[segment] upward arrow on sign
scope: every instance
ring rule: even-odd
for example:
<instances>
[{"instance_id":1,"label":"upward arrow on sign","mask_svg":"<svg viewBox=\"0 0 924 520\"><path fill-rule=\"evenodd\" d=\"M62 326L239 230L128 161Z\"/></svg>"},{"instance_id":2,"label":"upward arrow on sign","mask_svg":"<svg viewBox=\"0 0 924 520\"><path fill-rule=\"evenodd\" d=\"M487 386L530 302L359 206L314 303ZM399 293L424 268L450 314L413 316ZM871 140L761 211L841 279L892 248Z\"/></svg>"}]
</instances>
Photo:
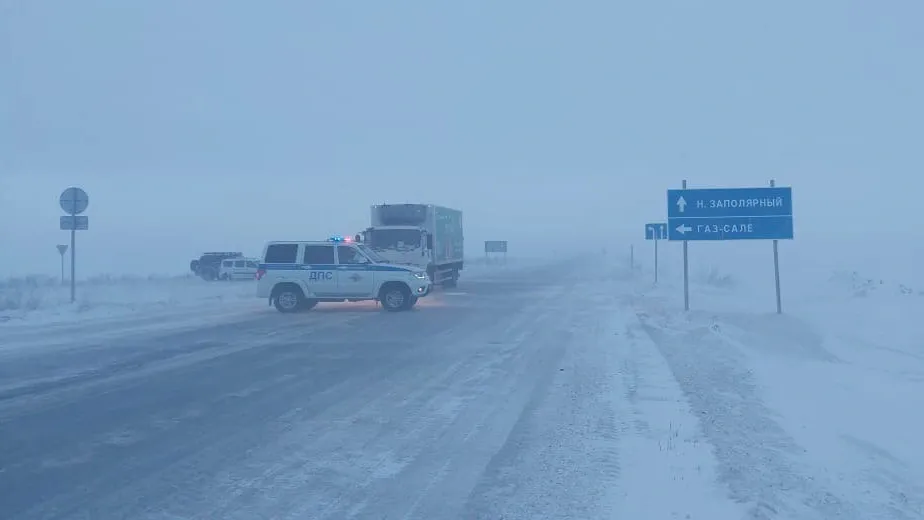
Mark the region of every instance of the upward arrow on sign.
<instances>
[{"instance_id":1,"label":"upward arrow on sign","mask_svg":"<svg viewBox=\"0 0 924 520\"><path fill-rule=\"evenodd\" d=\"M680 213L684 213L685 212L685 208L687 204L684 197L682 196L681 196L676 203L678 207Z\"/></svg>"}]
</instances>

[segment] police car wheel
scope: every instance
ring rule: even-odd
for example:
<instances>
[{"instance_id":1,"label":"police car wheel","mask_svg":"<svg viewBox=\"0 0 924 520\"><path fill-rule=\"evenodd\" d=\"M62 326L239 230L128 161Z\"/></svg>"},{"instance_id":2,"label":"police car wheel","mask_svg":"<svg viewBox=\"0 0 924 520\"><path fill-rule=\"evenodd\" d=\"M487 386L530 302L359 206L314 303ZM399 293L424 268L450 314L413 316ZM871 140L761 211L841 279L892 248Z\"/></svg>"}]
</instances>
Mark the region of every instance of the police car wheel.
<instances>
[{"instance_id":1,"label":"police car wheel","mask_svg":"<svg viewBox=\"0 0 924 520\"><path fill-rule=\"evenodd\" d=\"M403 287L394 287L386 290L386 291L381 300L382 305L385 310L394 312L395 311L405 310L411 306L409 305L411 296L408 290Z\"/></svg>"},{"instance_id":2,"label":"police car wheel","mask_svg":"<svg viewBox=\"0 0 924 520\"><path fill-rule=\"evenodd\" d=\"M302 305L304 298L300 292L294 289L284 289L277 294L274 300L274 304L278 311L285 313L292 313L298 311Z\"/></svg>"}]
</instances>

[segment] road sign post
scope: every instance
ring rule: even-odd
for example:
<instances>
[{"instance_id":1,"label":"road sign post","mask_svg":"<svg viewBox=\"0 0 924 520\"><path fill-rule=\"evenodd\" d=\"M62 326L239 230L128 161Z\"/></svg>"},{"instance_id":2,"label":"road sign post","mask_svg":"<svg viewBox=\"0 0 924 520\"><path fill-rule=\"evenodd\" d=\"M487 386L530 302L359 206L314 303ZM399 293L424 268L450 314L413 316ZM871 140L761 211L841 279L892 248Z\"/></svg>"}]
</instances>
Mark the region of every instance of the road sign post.
<instances>
[{"instance_id":1,"label":"road sign post","mask_svg":"<svg viewBox=\"0 0 924 520\"><path fill-rule=\"evenodd\" d=\"M687 189L685 180L681 190L668 190L668 240L684 242L684 267L685 309L689 311L688 298L688 262L687 245L689 241L770 240L774 242L774 258L777 288L777 311L782 314L778 269L778 240L790 240L794 238L793 225L793 204L791 187L777 187L772 180L770 187L746 188Z\"/></svg>"},{"instance_id":2,"label":"road sign post","mask_svg":"<svg viewBox=\"0 0 924 520\"><path fill-rule=\"evenodd\" d=\"M779 267L778 240L774 238L773 243L774 270L775 276L775 286L776 298L777 314L782 314L781 293L781 289ZM775 187L775 179L770 179L770 187Z\"/></svg>"},{"instance_id":3,"label":"road sign post","mask_svg":"<svg viewBox=\"0 0 924 520\"><path fill-rule=\"evenodd\" d=\"M657 285L658 282L659 275L658 246L658 242L667 239L668 232L666 223L650 223L645 225L645 239L654 241L654 280Z\"/></svg>"},{"instance_id":4,"label":"road sign post","mask_svg":"<svg viewBox=\"0 0 924 520\"><path fill-rule=\"evenodd\" d=\"M507 257L508 243L507 241L484 241L484 247L486 263L489 263L490 259L489 253L503 253L503 264L506 264Z\"/></svg>"},{"instance_id":5,"label":"road sign post","mask_svg":"<svg viewBox=\"0 0 924 520\"><path fill-rule=\"evenodd\" d=\"M689 273L688 250L688 241L684 240L683 243L683 275L684 297L684 305L685 311L690 311L689 298ZM685 178L682 182L682 188L687 190L687 181ZM671 223L669 217L668 222L668 237L670 240L670 227ZM668 212L669 216L670 212Z\"/></svg>"},{"instance_id":6,"label":"road sign post","mask_svg":"<svg viewBox=\"0 0 924 520\"><path fill-rule=\"evenodd\" d=\"M60 256L61 268L61 283L63 286L66 282L65 275L65 265L64 256L68 249L68 245L64 244L60 244L56 246Z\"/></svg>"},{"instance_id":7,"label":"road sign post","mask_svg":"<svg viewBox=\"0 0 924 520\"><path fill-rule=\"evenodd\" d=\"M78 216L87 209L89 200L87 194L83 189L76 187L70 187L63 191L59 198L59 202L60 206L67 216L62 216L60 220L60 229L70 231L71 270L70 289L71 303L76 302L76 231L81 230L88 230L88 217L84 216Z\"/></svg>"}]
</instances>

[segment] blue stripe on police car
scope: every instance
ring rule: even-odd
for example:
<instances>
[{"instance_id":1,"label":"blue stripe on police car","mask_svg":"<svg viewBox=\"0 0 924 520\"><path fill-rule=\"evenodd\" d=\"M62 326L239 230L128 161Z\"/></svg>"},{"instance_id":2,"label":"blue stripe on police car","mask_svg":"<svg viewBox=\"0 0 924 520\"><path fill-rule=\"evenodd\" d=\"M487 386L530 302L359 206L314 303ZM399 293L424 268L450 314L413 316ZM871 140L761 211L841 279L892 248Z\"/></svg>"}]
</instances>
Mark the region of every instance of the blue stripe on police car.
<instances>
[{"instance_id":1,"label":"blue stripe on police car","mask_svg":"<svg viewBox=\"0 0 924 520\"><path fill-rule=\"evenodd\" d=\"M259 265L259 269L268 270L295 270L324 271L338 269L356 271L363 271L412 272L411 268L388 265L376 264L371 264L367 265L361 264L303 264L281 263L265 263Z\"/></svg>"}]
</instances>

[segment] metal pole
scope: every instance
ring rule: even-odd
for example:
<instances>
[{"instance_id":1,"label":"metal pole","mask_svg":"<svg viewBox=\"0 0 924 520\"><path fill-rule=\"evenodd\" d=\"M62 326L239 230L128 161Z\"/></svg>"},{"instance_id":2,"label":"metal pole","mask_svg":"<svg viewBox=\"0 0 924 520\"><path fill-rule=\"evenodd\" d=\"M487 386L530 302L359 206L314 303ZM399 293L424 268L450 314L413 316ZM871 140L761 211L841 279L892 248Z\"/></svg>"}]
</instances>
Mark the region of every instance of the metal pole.
<instances>
[{"instance_id":1,"label":"metal pole","mask_svg":"<svg viewBox=\"0 0 924 520\"><path fill-rule=\"evenodd\" d=\"M654 237L654 275L655 283L658 284L658 246L659 238L656 234ZM659 232L661 230L656 230Z\"/></svg>"},{"instance_id":2,"label":"metal pole","mask_svg":"<svg viewBox=\"0 0 924 520\"><path fill-rule=\"evenodd\" d=\"M59 253L61 265L61 284L62 286L66 284L65 271L65 255L62 251L62 253Z\"/></svg>"},{"instance_id":3,"label":"metal pole","mask_svg":"<svg viewBox=\"0 0 924 520\"><path fill-rule=\"evenodd\" d=\"M779 265L778 240L773 240L773 250L774 268L775 282L776 300L777 314L782 314L781 293L781 289ZM770 183L770 187L775 187L775 180L771 178Z\"/></svg>"},{"instance_id":4,"label":"metal pole","mask_svg":"<svg viewBox=\"0 0 924 520\"><path fill-rule=\"evenodd\" d=\"M690 311L689 298L689 274L688 251L688 241L684 240L683 243L683 254L684 288L684 307L686 311ZM687 190L687 180L682 180L682 188Z\"/></svg>"},{"instance_id":5,"label":"metal pole","mask_svg":"<svg viewBox=\"0 0 924 520\"><path fill-rule=\"evenodd\" d=\"M71 229L71 241L70 245L71 255L71 263L70 268L71 274L70 287L71 303L76 302L75 267L75 243L76 229ZM76 228L76 215L72 215L74 225L73 228Z\"/></svg>"}]
</instances>

